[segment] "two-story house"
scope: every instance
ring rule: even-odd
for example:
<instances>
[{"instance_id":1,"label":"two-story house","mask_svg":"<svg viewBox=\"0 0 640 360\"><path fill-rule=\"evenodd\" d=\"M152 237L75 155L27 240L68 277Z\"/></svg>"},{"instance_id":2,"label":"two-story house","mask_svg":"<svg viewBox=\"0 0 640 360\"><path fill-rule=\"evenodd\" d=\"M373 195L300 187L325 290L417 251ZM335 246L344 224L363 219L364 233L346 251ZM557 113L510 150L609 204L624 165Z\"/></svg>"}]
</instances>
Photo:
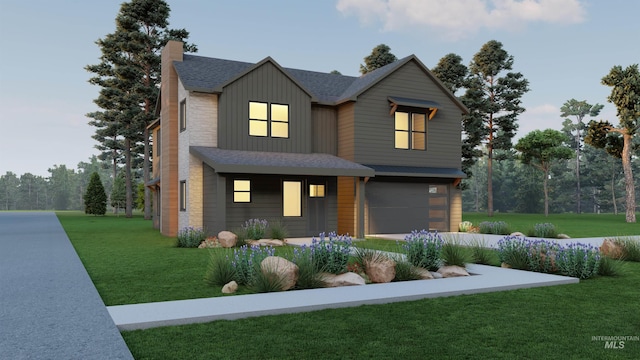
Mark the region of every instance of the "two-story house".
<instances>
[{"instance_id":1,"label":"two-story house","mask_svg":"<svg viewBox=\"0 0 640 360\"><path fill-rule=\"evenodd\" d=\"M253 218L282 220L293 237L311 236L330 231L361 237L366 234L405 233L415 229L455 231L461 219L461 195L458 184L465 175L461 170L461 116L468 111L413 54L360 77L284 68L270 57L256 63L250 63L183 54L182 43L171 41L163 48L160 120L151 126L154 143L153 180L147 184L154 190L154 221L163 234L173 236L184 226L203 227L210 233L237 228L247 220Z\"/></svg>"}]
</instances>

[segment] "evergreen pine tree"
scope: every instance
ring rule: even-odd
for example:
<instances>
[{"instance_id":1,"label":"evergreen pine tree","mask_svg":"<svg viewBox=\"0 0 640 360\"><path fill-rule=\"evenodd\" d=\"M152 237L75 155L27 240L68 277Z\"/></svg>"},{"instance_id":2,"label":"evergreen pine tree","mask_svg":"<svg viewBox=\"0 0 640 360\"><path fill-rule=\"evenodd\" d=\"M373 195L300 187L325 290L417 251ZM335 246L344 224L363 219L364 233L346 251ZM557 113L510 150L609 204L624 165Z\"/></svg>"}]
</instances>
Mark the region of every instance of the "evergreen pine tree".
<instances>
[{"instance_id":1,"label":"evergreen pine tree","mask_svg":"<svg viewBox=\"0 0 640 360\"><path fill-rule=\"evenodd\" d=\"M126 203L127 199L126 183L125 174L121 171L118 175L114 181L112 191L111 190L110 203L112 207L114 207L116 215L118 213L118 209L124 207Z\"/></svg>"},{"instance_id":2,"label":"evergreen pine tree","mask_svg":"<svg viewBox=\"0 0 640 360\"><path fill-rule=\"evenodd\" d=\"M85 212L86 214L101 215L105 215L106 211L106 206L107 198L105 190L99 175L96 171L91 174L90 180L84 195Z\"/></svg>"}]
</instances>

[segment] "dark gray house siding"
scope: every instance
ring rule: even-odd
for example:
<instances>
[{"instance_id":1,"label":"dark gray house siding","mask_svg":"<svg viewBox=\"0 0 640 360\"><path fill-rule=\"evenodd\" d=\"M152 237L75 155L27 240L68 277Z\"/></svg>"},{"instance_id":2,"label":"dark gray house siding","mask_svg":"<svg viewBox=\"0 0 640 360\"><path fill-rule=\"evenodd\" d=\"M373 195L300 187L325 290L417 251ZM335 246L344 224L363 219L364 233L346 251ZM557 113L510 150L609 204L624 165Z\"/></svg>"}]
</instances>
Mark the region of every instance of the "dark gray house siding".
<instances>
[{"instance_id":1,"label":"dark gray house siding","mask_svg":"<svg viewBox=\"0 0 640 360\"><path fill-rule=\"evenodd\" d=\"M247 219L265 219L269 221L280 220L286 225L290 237L301 237L316 236L321 232L337 231L337 185L336 178L295 176L240 174L235 174L226 176L226 225L228 229L239 229ZM302 217L283 217L282 181L301 181L303 190L302 199ZM237 180L251 180L251 203L233 203L233 181ZM325 184L326 193L323 204L319 205L310 198L308 192L309 184ZM325 225L318 227L318 218Z\"/></svg>"},{"instance_id":2,"label":"dark gray house siding","mask_svg":"<svg viewBox=\"0 0 640 360\"><path fill-rule=\"evenodd\" d=\"M366 164L420 166L425 167L460 167L461 159L460 119L462 111L426 74L416 62L410 61L377 84L359 96L355 106L355 134L353 143L355 154L353 161ZM388 96L397 96L434 101L440 104L437 114L427 125L427 142L425 151L395 149L394 142L394 117L390 113Z\"/></svg>"},{"instance_id":3,"label":"dark gray house siding","mask_svg":"<svg viewBox=\"0 0 640 360\"><path fill-rule=\"evenodd\" d=\"M311 97L278 68L270 62L266 63L227 85L219 98L219 119L218 146L225 149L257 151L311 153ZM289 138L277 138L249 136L249 101L283 104L289 105Z\"/></svg>"},{"instance_id":4,"label":"dark gray house siding","mask_svg":"<svg viewBox=\"0 0 640 360\"><path fill-rule=\"evenodd\" d=\"M311 113L312 115L312 152L317 153L327 153L333 155L337 155L337 112L335 108L336 107L322 106L317 105L312 107Z\"/></svg>"}]
</instances>

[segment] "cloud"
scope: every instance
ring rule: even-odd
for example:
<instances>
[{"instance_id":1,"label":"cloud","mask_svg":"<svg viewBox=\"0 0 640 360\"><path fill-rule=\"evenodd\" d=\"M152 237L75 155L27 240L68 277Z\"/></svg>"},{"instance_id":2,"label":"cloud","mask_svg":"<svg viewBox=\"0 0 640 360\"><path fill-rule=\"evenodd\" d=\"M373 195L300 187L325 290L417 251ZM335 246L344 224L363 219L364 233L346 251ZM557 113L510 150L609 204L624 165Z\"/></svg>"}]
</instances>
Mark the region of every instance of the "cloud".
<instances>
[{"instance_id":1,"label":"cloud","mask_svg":"<svg viewBox=\"0 0 640 360\"><path fill-rule=\"evenodd\" d=\"M363 24L368 25L378 22L382 24L382 31L406 31L418 28L435 30L451 40L467 37L482 29L505 30L517 30L529 23L541 22L546 23L573 24L585 21L586 10L579 0L440 0L338 0L336 7L338 11L347 16L356 16Z\"/></svg>"}]
</instances>

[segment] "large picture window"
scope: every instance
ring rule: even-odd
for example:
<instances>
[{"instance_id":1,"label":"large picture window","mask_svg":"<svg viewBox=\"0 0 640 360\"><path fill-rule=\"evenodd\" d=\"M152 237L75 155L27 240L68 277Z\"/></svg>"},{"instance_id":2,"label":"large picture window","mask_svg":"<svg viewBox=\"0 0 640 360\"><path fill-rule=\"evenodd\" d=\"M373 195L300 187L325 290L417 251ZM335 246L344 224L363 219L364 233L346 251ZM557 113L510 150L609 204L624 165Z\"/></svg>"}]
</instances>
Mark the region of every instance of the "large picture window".
<instances>
[{"instance_id":1,"label":"large picture window","mask_svg":"<svg viewBox=\"0 0 640 360\"><path fill-rule=\"evenodd\" d=\"M285 104L272 104L261 102L249 102L249 136L284 138L289 138L289 106Z\"/></svg>"},{"instance_id":2,"label":"large picture window","mask_svg":"<svg viewBox=\"0 0 640 360\"><path fill-rule=\"evenodd\" d=\"M283 181L283 216L288 217L298 217L302 216L302 183L299 181Z\"/></svg>"},{"instance_id":3,"label":"large picture window","mask_svg":"<svg viewBox=\"0 0 640 360\"><path fill-rule=\"evenodd\" d=\"M247 203L251 202L251 180L234 180L233 197L233 203Z\"/></svg>"},{"instance_id":4,"label":"large picture window","mask_svg":"<svg viewBox=\"0 0 640 360\"><path fill-rule=\"evenodd\" d=\"M417 113L396 111L394 119L395 127L395 149L401 149L426 150L426 113Z\"/></svg>"}]
</instances>

